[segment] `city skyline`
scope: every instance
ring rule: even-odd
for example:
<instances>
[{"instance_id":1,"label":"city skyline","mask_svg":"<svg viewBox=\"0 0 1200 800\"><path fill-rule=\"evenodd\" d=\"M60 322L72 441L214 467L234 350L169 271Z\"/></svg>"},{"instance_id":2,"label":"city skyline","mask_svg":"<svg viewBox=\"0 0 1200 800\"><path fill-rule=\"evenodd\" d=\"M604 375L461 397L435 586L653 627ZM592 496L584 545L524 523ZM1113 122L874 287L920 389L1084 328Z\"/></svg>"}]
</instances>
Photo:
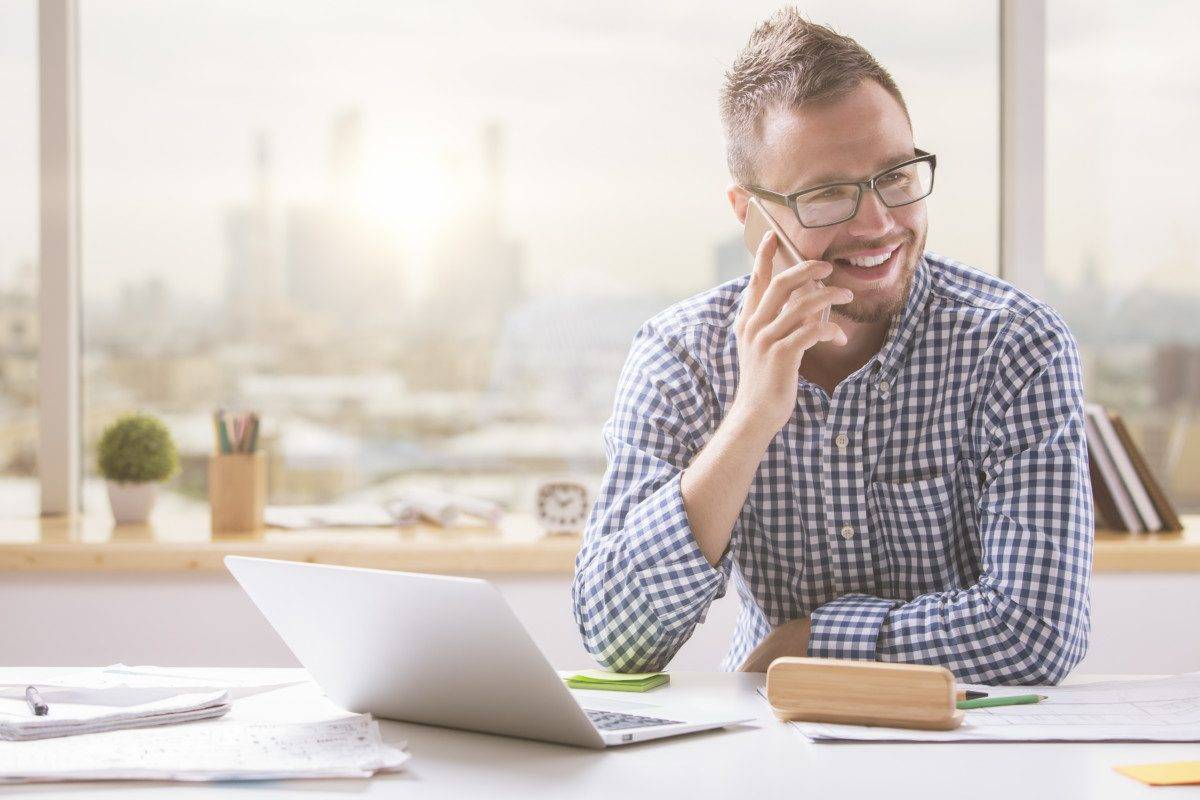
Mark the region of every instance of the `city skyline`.
<instances>
[{"instance_id":1,"label":"city skyline","mask_svg":"<svg viewBox=\"0 0 1200 800\"><path fill-rule=\"evenodd\" d=\"M215 404L268 406L277 492L289 501L364 496L409 480L444 481L516 499L540 473L603 468L599 431L637 324L672 303L744 272L751 263L723 193L727 180L715 104L722 70L772 4L756 3L715 14L677 7L561 8L544 0L523 4L530 20L494 7L450 5L406 10L365 2L346 15L312 2L256 10L182 3L169 15L153 2L82 4L82 228L85 442L113 413L138 406L166 415L193 443L179 490L201 496L205 416ZM1176 2L1126 21L1115 7L1057 1L1048 10L1046 298L1064 313L1081 343L1089 396L1127 410L1153 460L1181 465L1180 477L1200 472L1200 448L1176 448L1187 422L1146 381L1156 365L1186 362L1200 337L1200 279L1188 210L1200 207L1200 188L1174 177L1175 136L1197 123L1195 55L1149 47L1151 33L1187 22L1188 8ZM996 270L998 215L998 58L994 6L941 1L914 12L891 4L811 4L810 15L858 38L891 69L909 101L919 145L939 154L938 188L930 199L930 249L985 270ZM3 445L11 470L31 470L36 414L36 221L33 0L0 7L0 77L13 87L14 124L0 130L0 169L15 189L0 194L0 312L5 344ZM1144 201L1146 189L1170 199L1166 209ZM222 59L206 58L220 36ZM462 58L437 59L449 47Z\"/></svg>"},{"instance_id":2,"label":"city skyline","mask_svg":"<svg viewBox=\"0 0 1200 800\"><path fill-rule=\"evenodd\" d=\"M646 9L618 19L602 10L564 12L526 3L529 16L479 13L459 27L455 7L400 16L387 5L368 5L340 20L320 4L291 3L287 15L240 18L225 9L182 5L166 18L150 2L83 6L84 292L110 298L124 278L156 273L200 299L216 296L208 277L222 264L223 238L211 222L241 193L246 138L262 130L278 141L279 198L287 204L312 203L323 195L324 122L340 108L358 106L374 129L367 159L389 179L417 176L427 192L445 161L469 147L469 132L493 117L506 125L513 143L508 228L527 243L528 290L537 295L571 290L637 292L645 285L682 295L701 288L708 246L736 230L723 196L726 174L714 105L723 69L751 29L775 4L759 2L722 15L677 16L669 9ZM1184 49L1152 47L1160 30L1185 29L1200 13L1184 3L1163 3L1126 19L1114 5L1058 1L1048 6L1047 269L1067 276L1077 269L1080 241L1097 248L1100 270L1120 292L1147 282L1200 287L1200 270L1192 269L1196 241L1184 214L1153 214L1128 191L1115 203L1104 189L1137 177L1194 209L1200 190L1172 179L1156 153L1172 150L1174 131L1194 129L1200 104L1176 102L1180 92L1196 95L1197 56ZM845 9L816 2L805 11L860 38L894 73L908 96L920 143L942 150L938 189L931 200L931 248L986 270L995 269L995 90L996 75L993 13L944 2L924 9L919 36L906 46L888 35L896 27L884 3ZM0 281L11 282L14 270L34 260L34 2L6 4L0 29L0 66L10 90L14 124L0 134L0 169L19 189L0 200ZM476 46L468 63L412 71L450 33ZM628 189L649 179L688 190L658 207L628 202ZM588 214L548 200L550 186L567 174L578 178L580 196L597 198ZM388 192L382 180L373 187L378 201L404 208L408 233L429 221L422 204ZM361 47L339 72L312 56L293 57L292 51L325 52L356 35ZM218 32L227 39L226 58L198 75L187 63L206 63L203 48ZM494 40L502 33L527 46L520 60ZM274 37L256 37L256 25L270 17ZM399 56L383 46L389 37L410 48ZM1125 265L1150 253L1154 261L1131 272ZM116 44L132 36L147 45L138 51ZM564 270L556 254L574 250L573 265ZM240 63L261 65L247 85ZM1114 125L1112 109L1136 108ZM602 57L613 63L603 78L596 65ZM1122 153L1119 172L1113 172L1111 153ZM418 286L436 276L407 276ZM631 265L621 247L640 254ZM157 90L141 78L155 72ZM651 119L654 137L639 135Z\"/></svg>"}]
</instances>

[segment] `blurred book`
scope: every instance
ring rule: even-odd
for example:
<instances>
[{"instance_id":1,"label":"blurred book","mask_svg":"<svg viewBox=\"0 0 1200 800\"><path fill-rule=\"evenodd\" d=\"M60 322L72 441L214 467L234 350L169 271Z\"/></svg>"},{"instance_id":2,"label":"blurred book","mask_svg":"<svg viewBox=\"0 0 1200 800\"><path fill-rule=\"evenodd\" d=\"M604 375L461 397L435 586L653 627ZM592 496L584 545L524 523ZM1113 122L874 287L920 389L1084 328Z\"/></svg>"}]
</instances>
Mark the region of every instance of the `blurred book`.
<instances>
[{"instance_id":1,"label":"blurred book","mask_svg":"<svg viewBox=\"0 0 1200 800\"><path fill-rule=\"evenodd\" d=\"M1135 533L1148 532L1173 532L1183 530L1177 513L1134 440L1120 415L1092 402L1085 405L1085 429L1088 446L1089 466L1097 515L1105 529Z\"/></svg>"}]
</instances>

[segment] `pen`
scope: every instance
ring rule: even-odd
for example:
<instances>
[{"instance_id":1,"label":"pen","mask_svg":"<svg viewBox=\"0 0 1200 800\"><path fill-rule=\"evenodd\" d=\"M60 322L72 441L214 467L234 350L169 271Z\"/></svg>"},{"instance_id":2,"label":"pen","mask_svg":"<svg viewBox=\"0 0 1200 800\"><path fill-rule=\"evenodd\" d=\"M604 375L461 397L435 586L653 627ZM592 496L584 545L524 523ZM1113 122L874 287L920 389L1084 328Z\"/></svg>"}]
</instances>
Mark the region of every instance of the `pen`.
<instances>
[{"instance_id":1,"label":"pen","mask_svg":"<svg viewBox=\"0 0 1200 800\"><path fill-rule=\"evenodd\" d=\"M1001 696L958 701L955 706L959 709L976 709L1010 705L1031 704L1047 699L1047 696L1034 694L1027 695Z\"/></svg>"},{"instance_id":2,"label":"pen","mask_svg":"<svg viewBox=\"0 0 1200 800\"><path fill-rule=\"evenodd\" d=\"M31 686L27 686L25 694L27 702L35 716L44 716L48 714L49 708L40 695L35 687Z\"/></svg>"}]
</instances>

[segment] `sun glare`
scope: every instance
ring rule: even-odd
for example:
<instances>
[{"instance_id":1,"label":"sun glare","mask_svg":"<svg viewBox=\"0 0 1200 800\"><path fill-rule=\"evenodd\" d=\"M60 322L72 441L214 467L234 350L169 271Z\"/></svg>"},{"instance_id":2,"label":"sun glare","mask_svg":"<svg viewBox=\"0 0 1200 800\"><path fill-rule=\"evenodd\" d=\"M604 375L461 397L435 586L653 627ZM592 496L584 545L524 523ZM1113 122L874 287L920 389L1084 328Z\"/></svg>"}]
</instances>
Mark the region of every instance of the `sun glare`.
<instances>
[{"instance_id":1,"label":"sun glare","mask_svg":"<svg viewBox=\"0 0 1200 800\"><path fill-rule=\"evenodd\" d=\"M367 161L357 188L357 198L366 213L384 224L396 233L406 250L423 251L428 247L439 223L448 212L444 177L433 163L379 159Z\"/></svg>"}]
</instances>

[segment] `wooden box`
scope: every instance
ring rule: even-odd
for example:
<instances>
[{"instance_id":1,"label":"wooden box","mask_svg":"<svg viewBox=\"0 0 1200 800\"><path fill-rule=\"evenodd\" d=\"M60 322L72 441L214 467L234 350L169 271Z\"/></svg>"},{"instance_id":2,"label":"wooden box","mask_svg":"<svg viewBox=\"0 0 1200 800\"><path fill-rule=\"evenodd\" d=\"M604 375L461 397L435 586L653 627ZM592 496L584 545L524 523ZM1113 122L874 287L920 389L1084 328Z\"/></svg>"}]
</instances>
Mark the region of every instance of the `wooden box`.
<instances>
[{"instance_id":1,"label":"wooden box","mask_svg":"<svg viewBox=\"0 0 1200 800\"><path fill-rule=\"evenodd\" d=\"M945 667L819 658L783 657L772 662L767 673L767 698L779 719L936 730L950 730L960 726L964 715L956 706L957 693L954 675Z\"/></svg>"},{"instance_id":2,"label":"wooden box","mask_svg":"<svg viewBox=\"0 0 1200 800\"><path fill-rule=\"evenodd\" d=\"M214 535L237 533L257 532L263 530L264 508L266 503L267 485L266 457L262 450L251 453L216 454L210 457L208 476L209 495L211 511L211 530Z\"/></svg>"}]
</instances>

